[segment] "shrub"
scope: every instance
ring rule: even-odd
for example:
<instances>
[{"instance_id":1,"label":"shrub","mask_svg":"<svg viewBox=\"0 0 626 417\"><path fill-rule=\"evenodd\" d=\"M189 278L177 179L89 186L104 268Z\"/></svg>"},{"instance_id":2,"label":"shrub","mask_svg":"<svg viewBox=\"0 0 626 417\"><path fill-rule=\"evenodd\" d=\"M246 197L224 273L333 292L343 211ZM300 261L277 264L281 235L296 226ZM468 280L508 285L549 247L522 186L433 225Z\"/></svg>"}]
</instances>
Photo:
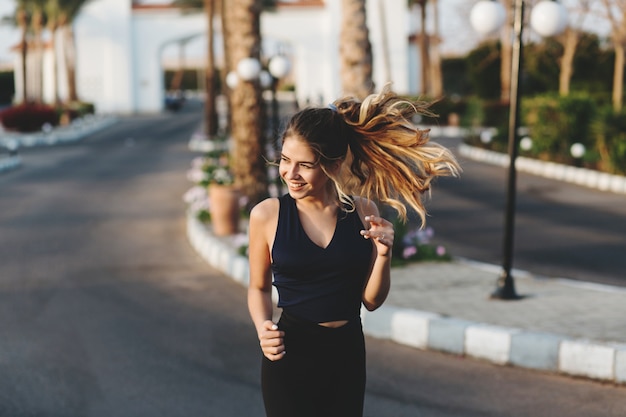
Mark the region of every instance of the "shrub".
<instances>
[{"instance_id":1,"label":"shrub","mask_svg":"<svg viewBox=\"0 0 626 417\"><path fill-rule=\"evenodd\" d=\"M592 125L592 133L600 160L600 168L605 171L617 174L626 174L626 109L619 113L615 113L611 106L604 106L598 111L598 115Z\"/></svg>"},{"instance_id":2,"label":"shrub","mask_svg":"<svg viewBox=\"0 0 626 417\"><path fill-rule=\"evenodd\" d=\"M452 258L443 245L436 245L432 243L434 232L433 228L427 227L423 229L415 228L410 228L408 224L403 222L396 218L394 221L394 242L392 250L392 266L401 266L411 262L426 261L450 261Z\"/></svg>"},{"instance_id":3,"label":"shrub","mask_svg":"<svg viewBox=\"0 0 626 417\"><path fill-rule=\"evenodd\" d=\"M524 100L522 104L522 110L524 125L528 127L533 141L533 150L539 158L562 163L570 163L574 162L569 150L571 145L575 143L582 143L588 150L594 146L591 137L591 125L596 113L596 107L594 102L587 94L573 94L563 97L552 94L547 94Z\"/></svg>"},{"instance_id":4,"label":"shrub","mask_svg":"<svg viewBox=\"0 0 626 417\"><path fill-rule=\"evenodd\" d=\"M45 124L49 124L53 126L58 125L59 117L57 112L52 106L33 104L24 104L8 108L0 112L0 121L4 127L9 130L14 130L20 132L33 132L40 131Z\"/></svg>"},{"instance_id":5,"label":"shrub","mask_svg":"<svg viewBox=\"0 0 626 417\"><path fill-rule=\"evenodd\" d=\"M14 80L14 75L13 71L0 71L0 105L9 104L12 102L15 91Z\"/></svg>"}]
</instances>

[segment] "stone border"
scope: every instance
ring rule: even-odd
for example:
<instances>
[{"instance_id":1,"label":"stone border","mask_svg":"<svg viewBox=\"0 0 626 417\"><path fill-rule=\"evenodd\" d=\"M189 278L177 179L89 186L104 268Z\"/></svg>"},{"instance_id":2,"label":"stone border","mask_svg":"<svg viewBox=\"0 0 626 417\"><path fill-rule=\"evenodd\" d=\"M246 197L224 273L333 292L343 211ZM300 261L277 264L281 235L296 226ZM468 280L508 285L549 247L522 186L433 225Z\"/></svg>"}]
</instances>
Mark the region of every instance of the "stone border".
<instances>
[{"instance_id":1,"label":"stone border","mask_svg":"<svg viewBox=\"0 0 626 417\"><path fill-rule=\"evenodd\" d=\"M605 344L583 339L571 339L552 334L526 331L520 329L489 325L417 310L382 305L375 313L362 309L363 327L365 334L373 337L388 339L398 343L424 350L434 350L459 355L464 355L502 365L510 365L526 368L583 377L622 384L626 383L626 345ZM192 246L202 258L215 268L246 287L249 282L249 268L247 258L238 254L229 238L219 238L212 235L210 228L198 220L192 211L187 211L187 235ZM276 300L275 289L272 296Z\"/></svg>"},{"instance_id":2,"label":"stone border","mask_svg":"<svg viewBox=\"0 0 626 417\"><path fill-rule=\"evenodd\" d=\"M18 168L21 164L21 159L19 156L15 155L10 155L12 156L8 156L0 158L0 172L7 171Z\"/></svg>"},{"instance_id":3,"label":"stone border","mask_svg":"<svg viewBox=\"0 0 626 417\"><path fill-rule=\"evenodd\" d=\"M95 132L103 129L115 123L118 118L111 116L100 116L92 115L77 119L67 126L62 126L52 129L47 132L23 133L5 132L0 132L0 147L11 150L19 150L19 148L24 148L42 146L53 146L78 141ZM0 160L0 172L18 168L22 163L21 158L17 155L13 155Z\"/></svg>"},{"instance_id":4,"label":"stone border","mask_svg":"<svg viewBox=\"0 0 626 417\"><path fill-rule=\"evenodd\" d=\"M516 157L515 166L517 170L548 178L596 189L621 194L626 194L626 177L602 172L598 171L524 157ZM459 154L470 159L504 167L508 167L510 162L509 156L505 154L467 145L468 144L460 144L458 148Z\"/></svg>"}]
</instances>

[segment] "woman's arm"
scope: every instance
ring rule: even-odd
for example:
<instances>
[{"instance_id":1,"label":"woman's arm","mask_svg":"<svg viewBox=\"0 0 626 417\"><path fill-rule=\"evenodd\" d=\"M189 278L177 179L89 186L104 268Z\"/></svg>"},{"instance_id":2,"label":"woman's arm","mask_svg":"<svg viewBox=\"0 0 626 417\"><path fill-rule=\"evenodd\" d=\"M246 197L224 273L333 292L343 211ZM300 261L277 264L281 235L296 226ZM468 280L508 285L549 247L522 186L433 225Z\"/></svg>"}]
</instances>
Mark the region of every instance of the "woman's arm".
<instances>
[{"instance_id":1,"label":"woman's arm","mask_svg":"<svg viewBox=\"0 0 626 417\"><path fill-rule=\"evenodd\" d=\"M370 226L368 230L363 230L361 233L365 238L372 239L374 246L373 262L371 271L364 288L362 299L363 304L369 311L373 311L382 305L386 299L390 289L390 277L392 249L394 238L394 233L393 224L384 218L380 217L378 209L374 203L365 199L360 199L356 201L364 224Z\"/></svg>"},{"instance_id":2,"label":"woman's arm","mask_svg":"<svg viewBox=\"0 0 626 417\"><path fill-rule=\"evenodd\" d=\"M257 331L262 351L267 358L273 360L281 359L285 353L283 341L284 332L278 330L276 324L272 322L272 314L273 310L272 295L271 256L270 249L274 236L277 224L278 208L278 201L274 199L268 199L260 203L252 209L249 222L249 259L250 281L248 291L248 306L251 317Z\"/></svg>"}]
</instances>

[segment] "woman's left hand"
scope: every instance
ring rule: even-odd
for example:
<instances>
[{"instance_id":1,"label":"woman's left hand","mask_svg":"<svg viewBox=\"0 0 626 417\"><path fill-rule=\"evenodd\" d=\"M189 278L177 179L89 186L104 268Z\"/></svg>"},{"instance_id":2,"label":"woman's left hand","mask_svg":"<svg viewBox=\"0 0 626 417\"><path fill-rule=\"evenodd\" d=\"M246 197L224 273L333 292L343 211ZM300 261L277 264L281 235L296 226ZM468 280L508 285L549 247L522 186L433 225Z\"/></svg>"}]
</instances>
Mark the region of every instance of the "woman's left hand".
<instances>
[{"instance_id":1,"label":"woman's left hand","mask_svg":"<svg viewBox=\"0 0 626 417\"><path fill-rule=\"evenodd\" d=\"M389 256L394 240L394 233L393 224L384 218L378 216L368 215L364 219L370 223L370 230L361 230L361 235L369 239L373 239L378 251L378 256Z\"/></svg>"}]
</instances>

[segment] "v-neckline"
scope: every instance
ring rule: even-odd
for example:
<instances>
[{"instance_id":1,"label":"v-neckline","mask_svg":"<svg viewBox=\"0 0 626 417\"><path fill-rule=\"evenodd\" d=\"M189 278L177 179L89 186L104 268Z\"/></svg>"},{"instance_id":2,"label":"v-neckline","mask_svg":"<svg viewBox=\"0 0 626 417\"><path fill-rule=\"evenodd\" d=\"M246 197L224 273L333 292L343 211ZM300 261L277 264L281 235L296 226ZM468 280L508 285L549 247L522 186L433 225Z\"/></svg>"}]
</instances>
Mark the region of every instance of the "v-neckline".
<instances>
[{"instance_id":1,"label":"v-neckline","mask_svg":"<svg viewBox=\"0 0 626 417\"><path fill-rule=\"evenodd\" d=\"M298 225L300 229L309 242L317 248L323 250L327 250L333 242L335 238L337 232L339 219L339 213L337 213L335 220L335 224L332 236L331 237L326 246L321 246L311 239L304 227L300 216L300 212L297 207L296 200L292 198L292 199L298 220Z\"/></svg>"}]
</instances>

